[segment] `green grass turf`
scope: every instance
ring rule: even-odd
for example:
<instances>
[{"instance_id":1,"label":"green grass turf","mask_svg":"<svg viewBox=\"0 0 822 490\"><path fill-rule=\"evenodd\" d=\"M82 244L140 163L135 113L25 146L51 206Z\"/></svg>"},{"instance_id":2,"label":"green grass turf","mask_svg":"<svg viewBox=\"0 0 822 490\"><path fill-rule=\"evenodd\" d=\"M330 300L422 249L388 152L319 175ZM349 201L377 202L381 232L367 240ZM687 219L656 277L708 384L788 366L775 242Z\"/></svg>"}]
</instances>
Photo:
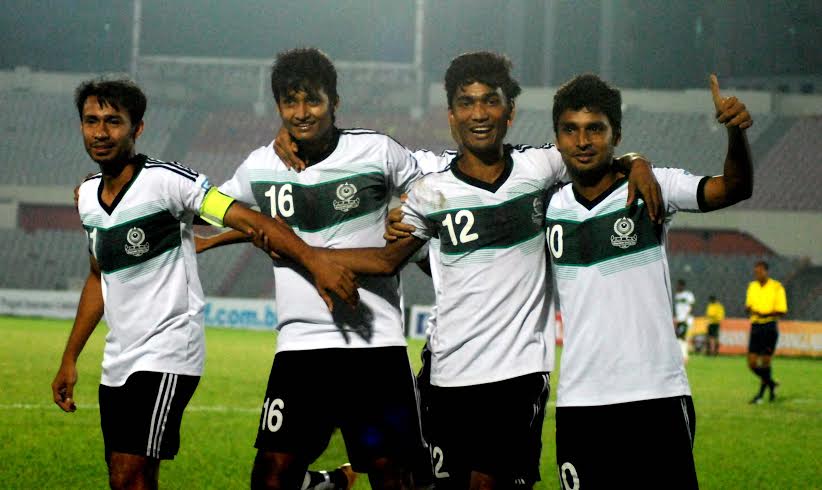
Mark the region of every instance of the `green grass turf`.
<instances>
[{"instance_id":1,"label":"green grass turf","mask_svg":"<svg viewBox=\"0 0 822 490\"><path fill-rule=\"evenodd\" d=\"M819 360L777 358L774 364L774 375L782 384L777 402L755 406L746 404L758 385L742 357L707 358L693 355L688 367L697 413L696 462L702 489L753 488L822 488L822 364ZM105 329L102 325L92 337L79 361L79 381L75 394L79 411L66 415L52 403L50 388L71 323L63 321L10 318L0 318L0 377L4 386L0 409L0 488L107 488L107 481L97 407L97 390ZM176 489L206 488L223 489L248 487L259 410L274 349L275 335L270 332L208 329L206 372L184 418L181 450L175 461L163 463L160 475L161 487ZM543 434L542 481L536 488L558 489L554 460L553 425L553 393ZM336 434L330 447L316 463L315 468L333 468L347 460L342 440ZM412 362L417 368L421 341L412 341L409 351ZM356 488L369 489L367 478L361 477ZM345 400L329 400L329 409Z\"/></svg>"}]
</instances>

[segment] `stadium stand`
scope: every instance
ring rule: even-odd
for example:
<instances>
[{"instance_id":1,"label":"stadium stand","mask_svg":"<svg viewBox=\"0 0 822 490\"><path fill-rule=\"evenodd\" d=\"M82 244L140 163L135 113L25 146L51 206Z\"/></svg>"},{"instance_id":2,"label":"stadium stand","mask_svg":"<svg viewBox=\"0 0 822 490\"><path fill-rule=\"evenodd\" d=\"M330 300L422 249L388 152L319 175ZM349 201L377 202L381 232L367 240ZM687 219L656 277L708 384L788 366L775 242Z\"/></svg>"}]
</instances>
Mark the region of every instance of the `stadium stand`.
<instances>
[{"instance_id":1,"label":"stadium stand","mask_svg":"<svg viewBox=\"0 0 822 490\"><path fill-rule=\"evenodd\" d=\"M822 182L822 166L819 161L819 156L822 152L822 141L819 137L822 132L822 117L797 118L782 135L781 139L764 155L758 165L753 198L741 206L751 209L789 210L804 211L822 211L822 199L819 192L819 182Z\"/></svg>"},{"instance_id":2,"label":"stadium stand","mask_svg":"<svg viewBox=\"0 0 822 490\"><path fill-rule=\"evenodd\" d=\"M785 283L786 291L788 298L788 305L791 312L791 317L801 319L818 319L822 318L822 267L808 265L801 270Z\"/></svg>"},{"instance_id":3,"label":"stadium stand","mask_svg":"<svg viewBox=\"0 0 822 490\"><path fill-rule=\"evenodd\" d=\"M728 230L674 229L670 236L671 278L684 278L696 294L698 311L709 294L715 293L725 302L729 315L744 315L743 297L755 260L765 257L771 264L772 275L786 283L792 304L789 318L822 319L822 272L796 259L781 257L747 233ZM87 173L96 169L84 152L77 128L77 115L69 97L18 91L0 91L0 162L7 169L0 184L25 185L74 185ZM259 117L247 110L202 107L195 109L155 100L146 116L147 129L139 144L140 151L169 160L176 159L208 175L215 184L227 180L251 151L270 142L279 124L272 113ZM18 228L0 233L0 265L15 274L5 274L0 287L56 289L79 288L86 274L85 240L72 209L22 203L18 215ZM822 207L816 188L822 177L817 158L822 149L816 135L822 132L822 117L790 118L760 114L748 136L758 156L755 196L741 207L756 209L820 211ZM658 165L683 165L695 173L718 174L725 149L725 137L722 128L713 123L709 114L657 113L627 107L624 113L622 150L640 150ZM248 246L213 250L199 257L202 282L207 294L224 296L271 297L274 289L267 258ZM444 109L439 108L414 121L406 113L341 111L339 127L367 127L389 134L410 148L426 148L436 151L453 147ZM537 146L553 139L550 111L520 109L507 141ZM433 302L429 279L410 266L402 275L408 304Z\"/></svg>"},{"instance_id":4,"label":"stadium stand","mask_svg":"<svg viewBox=\"0 0 822 490\"><path fill-rule=\"evenodd\" d=\"M33 289L81 289L89 268L87 256L87 238L82 230L38 230L27 232L21 229L0 232L0 248L3 252L0 256L0 266L5 273L0 276L0 288Z\"/></svg>"},{"instance_id":5,"label":"stadium stand","mask_svg":"<svg viewBox=\"0 0 822 490\"><path fill-rule=\"evenodd\" d=\"M88 173L97 171L97 167L90 161L83 148L82 139L78 131L79 119L71 98L61 95L34 94L23 91L0 91L0 106L4 108L0 113L0 162L4 164L3 183L21 185L74 185ZM140 151L152 155L162 155L173 129L184 120L186 110L176 106L164 104L155 104L146 112L145 121L152 131L146 131L140 139Z\"/></svg>"}]
</instances>

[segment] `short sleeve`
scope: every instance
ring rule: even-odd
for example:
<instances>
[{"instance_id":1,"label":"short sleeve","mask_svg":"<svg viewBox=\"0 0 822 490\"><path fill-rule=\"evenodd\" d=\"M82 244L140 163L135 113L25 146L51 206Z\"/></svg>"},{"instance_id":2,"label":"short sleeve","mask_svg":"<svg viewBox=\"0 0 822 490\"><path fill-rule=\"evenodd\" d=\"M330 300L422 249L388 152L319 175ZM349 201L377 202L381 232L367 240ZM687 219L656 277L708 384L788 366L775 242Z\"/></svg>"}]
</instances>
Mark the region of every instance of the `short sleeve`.
<instances>
[{"instance_id":1,"label":"short sleeve","mask_svg":"<svg viewBox=\"0 0 822 490\"><path fill-rule=\"evenodd\" d=\"M437 234L436 224L427 217L425 193L426 185L425 178L416 182L409 191L407 199L403 204L402 209L404 216L402 221L415 227L416 229L412 234L418 238L428 241Z\"/></svg>"},{"instance_id":2,"label":"short sleeve","mask_svg":"<svg viewBox=\"0 0 822 490\"><path fill-rule=\"evenodd\" d=\"M663 198L665 202L666 214L671 215L679 211L692 212L700 212L704 185L710 177L704 176L696 176L684 169L664 168L659 169L654 169L654 173L661 187Z\"/></svg>"},{"instance_id":3,"label":"short sleeve","mask_svg":"<svg viewBox=\"0 0 822 490\"><path fill-rule=\"evenodd\" d=\"M248 172L249 161L254 157L251 154L237 169L231 179L219 186L219 191L222 193L248 205L254 205L255 203Z\"/></svg>"},{"instance_id":4,"label":"short sleeve","mask_svg":"<svg viewBox=\"0 0 822 490\"><path fill-rule=\"evenodd\" d=\"M557 184L564 184L571 181L567 168L562 158L561 154L555 145L549 143L539 148L541 152L546 160L547 167L551 173L546 187L549 188Z\"/></svg>"},{"instance_id":5,"label":"short sleeve","mask_svg":"<svg viewBox=\"0 0 822 490\"><path fill-rule=\"evenodd\" d=\"M205 195L212 186L207 176L197 172L176 162L166 163L172 171L163 182L166 187L169 210L179 219L186 215L193 216L198 215Z\"/></svg>"},{"instance_id":6,"label":"short sleeve","mask_svg":"<svg viewBox=\"0 0 822 490\"><path fill-rule=\"evenodd\" d=\"M445 151L440 154L437 154L429 150L418 150L411 153L417 162L422 174L426 174L438 172L445 170L452 159L456 156L456 152L450 151Z\"/></svg>"},{"instance_id":7,"label":"short sleeve","mask_svg":"<svg viewBox=\"0 0 822 490\"><path fill-rule=\"evenodd\" d=\"M391 185L391 193L396 196L408 192L412 184L422 176L422 172L416 160L412 154L408 149L391 139L386 137L388 141L386 158L387 170Z\"/></svg>"},{"instance_id":8,"label":"short sleeve","mask_svg":"<svg viewBox=\"0 0 822 490\"><path fill-rule=\"evenodd\" d=\"M751 307L753 304L753 283L752 281L749 285L747 289L746 296L746 301L745 303L746 307Z\"/></svg>"}]
</instances>

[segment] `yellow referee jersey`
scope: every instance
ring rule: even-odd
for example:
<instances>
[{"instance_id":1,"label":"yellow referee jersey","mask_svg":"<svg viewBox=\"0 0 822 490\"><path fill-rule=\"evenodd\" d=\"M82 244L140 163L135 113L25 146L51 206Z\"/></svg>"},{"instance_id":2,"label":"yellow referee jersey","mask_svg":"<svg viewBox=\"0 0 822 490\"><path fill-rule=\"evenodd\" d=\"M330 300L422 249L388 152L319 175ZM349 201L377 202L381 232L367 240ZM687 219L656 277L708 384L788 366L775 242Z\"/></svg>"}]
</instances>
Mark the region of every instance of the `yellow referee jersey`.
<instances>
[{"instance_id":1,"label":"yellow referee jersey","mask_svg":"<svg viewBox=\"0 0 822 490\"><path fill-rule=\"evenodd\" d=\"M752 310L757 312L772 313L787 313L787 307L786 294L783 286L779 281L769 278L763 286L757 281L752 281L748 286L746 298L746 306ZM752 324L761 324L774 321L778 318L774 316L761 316L753 313L750 317Z\"/></svg>"},{"instance_id":2,"label":"yellow referee jersey","mask_svg":"<svg viewBox=\"0 0 822 490\"><path fill-rule=\"evenodd\" d=\"M705 314L708 319L709 324L717 324L721 322L725 317L725 312L724 307L721 303L717 301L718 302L709 303L706 309L706 313Z\"/></svg>"}]
</instances>

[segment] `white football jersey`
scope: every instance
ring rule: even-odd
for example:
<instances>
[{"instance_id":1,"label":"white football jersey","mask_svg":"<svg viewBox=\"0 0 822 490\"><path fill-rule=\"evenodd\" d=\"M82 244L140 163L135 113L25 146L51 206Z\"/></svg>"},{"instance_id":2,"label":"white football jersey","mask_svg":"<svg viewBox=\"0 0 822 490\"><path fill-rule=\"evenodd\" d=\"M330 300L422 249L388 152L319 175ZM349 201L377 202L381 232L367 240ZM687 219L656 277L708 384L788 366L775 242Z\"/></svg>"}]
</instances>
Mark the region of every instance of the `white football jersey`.
<instances>
[{"instance_id":1,"label":"white football jersey","mask_svg":"<svg viewBox=\"0 0 822 490\"><path fill-rule=\"evenodd\" d=\"M420 257L424 257L428 260L431 277L435 293L435 303L432 307L426 323L426 338L429 338L436 325L437 307L437 300L440 288L439 271L439 263L437 259L439 252L439 241L436 237L432 237L416 255ZM426 150L416 150L413 154L418 163L423 174L439 172L446 170L451 161L455 158L458 152L451 150L446 150L439 154Z\"/></svg>"},{"instance_id":2,"label":"white football jersey","mask_svg":"<svg viewBox=\"0 0 822 490\"><path fill-rule=\"evenodd\" d=\"M78 205L81 220L89 238L89 248L100 267L106 319L109 329L106 339L102 367L102 385L122 386L130 374L136 371L150 371L199 376L202 372L205 353L203 322L204 297L199 278L193 239L192 220L199 212L204 197L210 186L207 177L176 163L166 163L139 155L135 158L140 162L130 183L126 185L111 206L104 205L98 197L103 185L100 174L90 177L80 187Z\"/></svg>"},{"instance_id":3,"label":"white football jersey","mask_svg":"<svg viewBox=\"0 0 822 490\"><path fill-rule=\"evenodd\" d=\"M627 181L623 178L593 202L575 194L572 184L565 185L550 199L546 216L547 238L562 318L564 333L557 406L595 406L691 394L671 319L671 290L666 248L666 236L671 216L678 211L698 211L702 185L708 178L693 176L680 169L654 169L661 187L667 216L664 226L654 225L650 220L644 203L626 209Z\"/></svg>"},{"instance_id":4,"label":"white football jersey","mask_svg":"<svg viewBox=\"0 0 822 490\"><path fill-rule=\"evenodd\" d=\"M308 245L327 248L383 247L388 205L392 196L402 194L421 174L415 159L407 149L389 137L370 130L339 130L336 146L326 158L299 173L288 170L273 150L273 143L255 150L236 171L232 179L220 186L220 191L242 202L259 206L263 214L282 217ZM274 264L278 327L277 351L395 346L406 346L399 277L358 276L360 301L356 311L342 303L335 306L333 316L314 287L313 278L301 267L289 260L278 260Z\"/></svg>"},{"instance_id":5,"label":"white football jersey","mask_svg":"<svg viewBox=\"0 0 822 490\"><path fill-rule=\"evenodd\" d=\"M693 321L693 307L695 303L695 298L692 292L688 290L685 290L680 292L676 292L674 296L674 309L676 320L680 322Z\"/></svg>"},{"instance_id":6,"label":"white football jersey","mask_svg":"<svg viewBox=\"0 0 822 490\"><path fill-rule=\"evenodd\" d=\"M507 166L495 184L486 184L462 173L454 161L446 170L426 175L414 184L403 208L406 222L416 227L415 236L424 240L439 239L439 247L432 250L432 263L437 261L437 318L429 340L432 357L431 384L438 386L463 386L495 382L527 374L553 370L554 336L546 334L548 304L545 281L544 205L545 191L565 176L565 167L556 149L506 146Z\"/></svg>"}]
</instances>

